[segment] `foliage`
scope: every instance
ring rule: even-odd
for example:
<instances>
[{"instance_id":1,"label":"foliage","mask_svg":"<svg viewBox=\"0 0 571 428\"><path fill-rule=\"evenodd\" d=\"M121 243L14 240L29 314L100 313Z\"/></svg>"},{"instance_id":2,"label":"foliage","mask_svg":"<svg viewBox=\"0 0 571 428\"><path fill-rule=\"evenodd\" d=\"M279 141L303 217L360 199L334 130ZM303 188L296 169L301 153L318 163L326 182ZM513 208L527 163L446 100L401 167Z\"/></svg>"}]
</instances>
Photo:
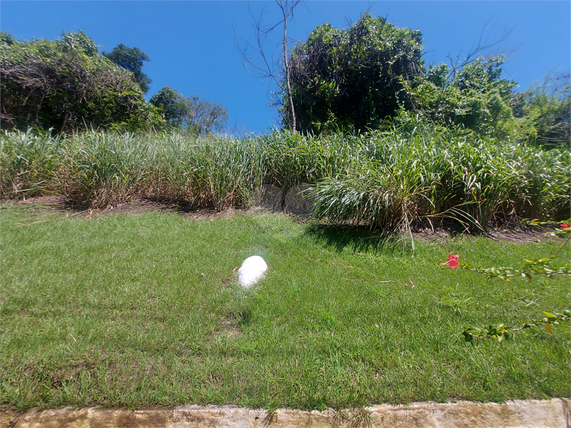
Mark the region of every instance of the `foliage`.
<instances>
[{"instance_id":1,"label":"foliage","mask_svg":"<svg viewBox=\"0 0 571 428\"><path fill-rule=\"evenodd\" d=\"M541 258L537 260L529 260L525 259L525 266L520 269L516 269L509 267L495 267L483 269L474 268L467 264L458 262L459 255L452 256L452 251L448 256L448 261L440 265L449 265L452 270L458 267L483 274L491 278L500 278L507 281L514 277L524 278L531 282L533 276L540 275L546 275L547 278L552 278L556 275L571 275L571 265L558 266L552 262L570 240L571 234L566 231L570 230L568 221L560 224L560 231L564 232L567 237L566 241L561 245L556 255L549 258ZM519 328L508 328L504 324L490 325L484 328L472 327L465 327L462 333L466 342L473 343L474 338L493 338L500 342L509 339L514 332L528 328L543 325L549 333L553 333L552 324L558 324L562 321L569 321L571 318L571 311L565 310L563 314L557 313L543 312L546 317L541 320L534 320L526 322Z\"/></svg>"},{"instance_id":2,"label":"foliage","mask_svg":"<svg viewBox=\"0 0 571 428\"><path fill-rule=\"evenodd\" d=\"M339 129L365 132L368 128L378 128L386 117L393 117L402 105L408 106L410 100L403 91L405 85L423 73L421 31L397 28L382 18L374 18L366 12L355 24L345 30L333 29L330 24L324 24L313 30L305 43L299 43L290 53L290 71L293 101L298 118L299 131L318 133ZM290 126L289 117L283 110L284 125ZM288 105L285 99L282 104Z\"/></svg>"},{"instance_id":3,"label":"foliage","mask_svg":"<svg viewBox=\"0 0 571 428\"><path fill-rule=\"evenodd\" d=\"M149 57L137 48L129 48L123 44L120 44L110 52L103 52L102 55L106 57L122 69L133 73L133 78L140 87L145 95L149 90L149 85L152 81L149 76L142 72L143 62L150 61Z\"/></svg>"},{"instance_id":4,"label":"foliage","mask_svg":"<svg viewBox=\"0 0 571 428\"><path fill-rule=\"evenodd\" d=\"M181 126L184 118L188 111L188 107L183 96L167 86L162 88L159 92L151 97L149 101L151 104L158 108L165 120L175 127Z\"/></svg>"},{"instance_id":5,"label":"foliage","mask_svg":"<svg viewBox=\"0 0 571 428\"><path fill-rule=\"evenodd\" d=\"M538 213L537 217L545 219L558 217L569 208L570 174L568 167L570 153L566 150L545 152L517 143L502 143L495 139L481 138L449 129L428 126L422 121L410 117L391 133L372 132L367 139L362 139L355 151L361 154L352 167L317 182L312 193L315 198L315 216L342 221L364 221L373 227L406 228L415 219L452 218L470 229L480 231L515 217L529 217L531 212Z\"/></svg>"},{"instance_id":6,"label":"foliage","mask_svg":"<svg viewBox=\"0 0 571 428\"><path fill-rule=\"evenodd\" d=\"M571 265L568 264L563 266L554 265L551 258L544 258L546 257L535 260L525 260L525 265L518 269L510 267L499 267L483 268L477 269L466 263L461 263L459 267L481 273L491 278L497 277L506 280L510 280L510 278L524 278L530 281L534 275L544 275L548 277L552 277L555 275L571 275Z\"/></svg>"},{"instance_id":7,"label":"foliage","mask_svg":"<svg viewBox=\"0 0 571 428\"><path fill-rule=\"evenodd\" d=\"M228 119L228 113L223 105L205 100L201 100L199 96L193 96L185 99L187 107L187 111L183 121L184 125L190 130L199 135L210 133L218 131L222 131Z\"/></svg>"},{"instance_id":8,"label":"foliage","mask_svg":"<svg viewBox=\"0 0 571 428\"><path fill-rule=\"evenodd\" d=\"M326 137L312 137L288 131L280 131L261 137L265 153L267 174L265 179L267 183L277 186L281 191L281 206L284 210L286 195L297 185L314 183L327 177L334 176L356 161L358 154L355 150L354 140L339 134Z\"/></svg>"},{"instance_id":9,"label":"foliage","mask_svg":"<svg viewBox=\"0 0 571 428\"><path fill-rule=\"evenodd\" d=\"M4 132L0 135L0 197L5 198L18 198L24 196L35 196L57 191L58 185L57 172L62 161L62 151L67 140L60 136L52 136L47 132Z\"/></svg>"},{"instance_id":10,"label":"foliage","mask_svg":"<svg viewBox=\"0 0 571 428\"><path fill-rule=\"evenodd\" d=\"M571 263L561 266L553 262L557 255L561 250L567 244L571 238L571 229L569 226L569 220L560 223L560 227L553 232L548 232L547 235L561 237L566 239L556 254L549 257L545 257L535 260L531 260L525 259L525 265L518 269L511 267L476 268L466 263L458 263L459 256L453 256L453 263L451 260L451 252L448 257L448 262L441 265L449 264L452 270L457 267L481 273L491 278L499 278L508 281L512 278L524 278L531 282L533 276L540 275L545 275L548 279L556 275L571 275ZM553 224L553 222L541 222L534 220L529 224L533 225L548 224Z\"/></svg>"},{"instance_id":11,"label":"foliage","mask_svg":"<svg viewBox=\"0 0 571 428\"><path fill-rule=\"evenodd\" d=\"M558 79L568 84L546 84L524 93L515 93L516 82L501 77L504 56L476 57L477 54L494 45L478 45L465 59L449 66L443 63L426 67L421 57L423 48L421 32L398 28L381 18L374 18L366 13L353 25L346 29L333 29L330 24L324 24L314 29L306 41L298 43L291 51L282 81L291 84L291 90L278 101L284 126L291 128L293 124L289 105L293 103L297 118L296 130L312 133L355 132L363 133L369 130L390 128L390 119L404 113L419 115L436 125L469 130L482 137L491 137L505 140L535 143L545 148L568 146L570 125L570 95L569 75Z\"/></svg>"},{"instance_id":12,"label":"foliage","mask_svg":"<svg viewBox=\"0 0 571 428\"><path fill-rule=\"evenodd\" d=\"M530 122L534 131L529 140L535 144L548 149L556 147L568 148L571 140L571 87L570 76L566 75L558 78L554 78L547 76L541 84L537 84L534 88L522 94L524 103L521 114L524 119Z\"/></svg>"},{"instance_id":13,"label":"foliage","mask_svg":"<svg viewBox=\"0 0 571 428\"><path fill-rule=\"evenodd\" d=\"M147 132L157 132L164 131L169 129L169 124L164 118L159 108L150 103L143 103L139 108L136 114L130 116L122 122L111 124L108 130L115 132L122 132L143 134Z\"/></svg>"},{"instance_id":14,"label":"foliage","mask_svg":"<svg viewBox=\"0 0 571 428\"><path fill-rule=\"evenodd\" d=\"M192 132L124 133L129 123L121 123L122 132L88 133L52 139L43 134L12 132L0 134L0 189L2 197L21 197L28 193L63 193L78 204L100 206L138 197L161 197L199 206L223 208L231 206L248 206L256 189L264 183L275 185L282 191L282 203L287 193L299 185L310 185L307 195L314 195L316 217L338 222L354 222L381 229L407 229L415 220L435 222L452 218L468 229L479 231L519 217L537 218L543 221L568 215L571 180L568 166L571 161L571 152L560 149L545 151L533 145L500 142L489 138L483 139L442 128L432 128L412 119L390 133L376 132L365 135L308 136L284 131L261 136L238 139L203 135L198 138Z\"/></svg>"},{"instance_id":15,"label":"foliage","mask_svg":"<svg viewBox=\"0 0 571 428\"><path fill-rule=\"evenodd\" d=\"M175 128L185 128L196 135L201 135L217 131L221 131L228 119L228 112L222 105L204 100L196 96L186 98L169 87L164 87L150 99L150 103L158 108L166 121Z\"/></svg>"},{"instance_id":16,"label":"foliage","mask_svg":"<svg viewBox=\"0 0 571 428\"><path fill-rule=\"evenodd\" d=\"M520 328L511 328L507 327L503 324L496 325L492 325L483 328L471 327L465 327L462 333L466 341L471 343L477 338L492 338L500 342L510 339L513 333L528 328L539 326L544 326L549 333L553 333L552 325L557 325L561 322L568 321L571 319L571 311L565 310L563 314L555 312L556 313L544 312L545 317L541 320L534 320L526 322Z\"/></svg>"},{"instance_id":17,"label":"foliage","mask_svg":"<svg viewBox=\"0 0 571 428\"><path fill-rule=\"evenodd\" d=\"M445 126L459 126L469 129L482 136L490 136L501 139L510 139L514 141L524 132L521 128L523 124L518 124L509 105L511 98L511 89L516 86L515 82L501 78L501 67L504 57L493 57L488 59L480 58L468 63L461 68L452 70L445 63L429 67L426 75L407 85L406 89L412 98L411 105L411 110L438 124Z\"/></svg>"},{"instance_id":18,"label":"foliage","mask_svg":"<svg viewBox=\"0 0 571 428\"><path fill-rule=\"evenodd\" d=\"M55 41L41 40L18 42L6 35L0 42L0 70L3 76L1 84L2 96L2 128L7 129L15 128L24 130L31 126L35 126L41 129L53 129L60 132L97 127L107 128L113 124L128 121L131 116L137 114L144 102L143 95L138 85L132 81L129 73L118 69L106 58L98 54L94 42L82 32L76 33L63 33L62 38Z\"/></svg>"},{"instance_id":19,"label":"foliage","mask_svg":"<svg viewBox=\"0 0 571 428\"><path fill-rule=\"evenodd\" d=\"M172 127L183 127L198 135L221 130L229 117L224 106L194 97L186 98L165 86L146 103L143 94L148 91L149 77L141 71L144 61L149 61L149 57L137 48L129 48L121 44L109 53L98 54L98 49L93 41L81 31L77 33L63 33L62 38L55 41L41 40L18 42L4 32L0 39L0 62L2 99L1 124L3 129L18 129L24 131L31 127L43 130L51 129L58 133L106 129L131 132L160 131Z\"/></svg>"}]
</instances>

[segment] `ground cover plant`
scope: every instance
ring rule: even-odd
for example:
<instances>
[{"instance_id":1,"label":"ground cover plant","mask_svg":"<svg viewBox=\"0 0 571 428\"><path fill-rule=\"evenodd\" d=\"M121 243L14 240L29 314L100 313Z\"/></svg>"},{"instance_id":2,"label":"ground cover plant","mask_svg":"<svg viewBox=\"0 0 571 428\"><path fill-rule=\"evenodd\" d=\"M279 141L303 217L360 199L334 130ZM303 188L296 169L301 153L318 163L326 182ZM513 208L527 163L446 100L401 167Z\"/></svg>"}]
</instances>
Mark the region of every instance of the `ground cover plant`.
<instances>
[{"instance_id":1,"label":"ground cover plant","mask_svg":"<svg viewBox=\"0 0 571 428\"><path fill-rule=\"evenodd\" d=\"M2 320L0 372L2 405L19 408L100 405L137 407L146 405L207 404L232 404L255 407L316 409L357 407L370 404L460 400L495 401L530 398L569 397L569 324L552 325L552 333L539 327L522 330L508 342L482 340L466 343L462 334L463 328L501 322L516 326L521 320L534 319L544 311L561 314L569 307L568 276L505 280L487 277L478 272L441 266L450 252L479 267L520 266L522 261L557 254L556 262L564 264L571 255L561 238L543 239L539 242L515 243L479 237L444 238L434 241L416 240L415 251L395 238L384 238L365 227L332 227L325 223L301 222L280 214L259 212L198 221L175 212L83 217L74 211L54 212L35 205L7 203L0 206L2 267L0 309ZM269 266L265 279L247 291L237 284L234 268L252 254L263 256Z\"/></svg>"}]
</instances>

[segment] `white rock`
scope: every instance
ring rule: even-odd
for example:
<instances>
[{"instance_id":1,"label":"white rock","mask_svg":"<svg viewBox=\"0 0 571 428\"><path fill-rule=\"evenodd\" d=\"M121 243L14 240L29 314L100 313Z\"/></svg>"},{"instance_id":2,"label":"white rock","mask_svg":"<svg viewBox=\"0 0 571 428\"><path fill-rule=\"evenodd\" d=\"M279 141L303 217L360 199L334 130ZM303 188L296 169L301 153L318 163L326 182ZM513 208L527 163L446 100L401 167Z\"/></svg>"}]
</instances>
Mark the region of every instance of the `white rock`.
<instances>
[{"instance_id":1,"label":"white rock","mask_svg":"<svg viewBox=\"0 0 571 428\"><path fill-rule=\"evenodd\" d=\"M244 261L242 265L238 271L238 281L241 285L245 287L249 287L257 282L263 275L267 269L267 265L263 258L259 256L251 256Z\"/></svg>"}]
</instances>

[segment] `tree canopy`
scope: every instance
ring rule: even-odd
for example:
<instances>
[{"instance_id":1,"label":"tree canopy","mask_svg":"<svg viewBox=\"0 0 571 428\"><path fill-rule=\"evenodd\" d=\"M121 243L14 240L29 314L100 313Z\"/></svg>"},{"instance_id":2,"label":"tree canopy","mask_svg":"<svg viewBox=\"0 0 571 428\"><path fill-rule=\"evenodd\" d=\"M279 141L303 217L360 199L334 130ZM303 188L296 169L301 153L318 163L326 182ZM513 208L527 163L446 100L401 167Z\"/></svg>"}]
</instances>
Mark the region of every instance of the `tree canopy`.
<instances>
[{"instance_id":1,"label":"tree canopy","mask_svg":"<svg viewBox=\"0 0 571 428\"><path fill-rule=\"evenodd\" d=\"M149 76L142 72L142 68L145 62L150 61L150 58L144 53L137 48L129 48L123 44L120 44L109 53L103 51L103 56L105 56L118 66L125 70L133 73L133 78L139 85L145 94L150 90L149 85L152 81Z\"/></svg>"},{"instance_id":2,"label":"tree canopy","mask_svg":"<svg viewBox=\"0 0 571 428\"><path fill-rule=\"evenodd\" d=\"M222 130L228 118L228 114L226 109L222 105L204 100L201 100L199 96L186 97L167 86L163 88L150 99L150 103L158 108L164 119L174 127L185 128L199 135Z\"/></svg>"},{"instance_id":3,"label":"tree canopy","mask_svg":"<svg viewBox=\"0 0 571 428\"><path fill-rule=\"evenodd\" d=\"M162 89L147 103L144 98L144 92L148 91L151 79L141 71L144 62L151 59L137 48L129 48L120 43L111 53L99 54L95 42L82 31L74 33L63 33L62 37L54 41L43 39L19 42L7 33L0 33L0 63L2 102L0 119L2 129L26 129L30 127L41 129L51 129L59 133L95 129L155 130L184 128L199 135L222 130L229 115L222 105L203 100L196 96L186 98L168 87Z\"/></svg>"},{"instance_id":4,"label":"tree canopy","mask_svg":"<svg viewBox=\"0 0 571 428\"><path fill-rule=\"evenodd\" d=\"M158 108L165 120L173 126L177 127L182 126L184 118L188 110L187 104L183 96L169 87L167 86L162 88L159 92L151 97L149 101L151 104Z\"/></svg>"},{"instance_id":5,"label":"tree canopy","mask_svg":"<svg viewBox=\"0 0 571 428\"><path fill-rule=\"evenodd\" d=\"M345 29L335 29L329 24L320 25L312 31L306 41L298 43L289 53L289 62L284 64L282 80L286 81L288 72L292 87L291 96L297 119L296 130L304 133L359 132L382 128L403 113L420 115L438 126L459 127L478 134L520 141L528 141L548 147L569 144L570 83L556 95L539 87L524 93L514 91L516 82L502 78L503 56L476 57L475 53L485 49L481 45L458 64L441 64L426 66L422 60L423 48L421 31L395 27L383 18L375 18L365 12L357 22ZM290 95L282 91L279 105L283 125L290 129L293 125L289 111Z\"/></svg>"},{"instance_id":6,"label":"tree canopy","mask_svg":"<svg viewBox=\"0 0 571 428\"><path fill-rule=\"evenodd\" d=\"M2 128L26 128L31 125L46 129L51 128L61 132L92 127L108 127L112 124L128 121L131 116L136 114L145 102L141 89L132 79L128 72L117 68L112 62L97 53L97 47L93 41L81 31L76 33L64 33L62 37L56 41L40 40L19 42L3 33L0 42L0 70L2 74L1 88L2 94L2 109L1 116Z\"/></svg>"},{"instance_id":7,"label":"tree canopy","mask_svg":"<svg viewBox=\"0 0 571 428\"><path fill-rule=\"evenodd\" d=\"M424 65L421 31L397 27L383 18L375 18L366 13L354 24L345 29L335 29L329 24L320 25L312 31L306 41L297 43L290 51L286 49L286 24L298 2L279 2L284 19L283 67L281 76L269 72L281 85L280 110L283 126L303 133L358 132L384 128L396 118L413 113L438 126L459 127L476 134L517 141L527 141L547 148L568 146L571 136L571 84L569 75L550 78L526 92L516 92L516 82L502 78L503 56L477 57L472 53L459 64ZM97 45L83 31L63 33L58 40L17 41L9 34L0 32L0 64L2 101L0 111L0 126L4 129L51 129L56 132L75 132L87 129L109 129L146 130L183 129L199 135L221 131L228 120L228 112L222 105L193 96L184 96L166 85L146 102L144 97L152 81L141 69L150 58L138 48L120 44L110 52L99 53Z\"/></svg>"},{"instance_id":8,"label":"tree canopy","mask_svg":"<svg viewBox=\"0 0 571 428\"><path fill-rule=\"evenodd\" d=\"M301 132L317 132L338 129L364 131L369 128L377 128L386 117L394 116L402 104L407 106L411 103L403 89L407 81L411 82L418 76L424 73L424 64L421 57L423 48L420 31L397 28L382 18L375 18L365 13L355 24L345 30L334 29L330 24L323 24L312 31L307 41L299 44L291 51L290 58L292 88L295 110L298 116L298 127ZM284 115L285 124L289 125L288 116Z\"/></svg>"}]
</instances>

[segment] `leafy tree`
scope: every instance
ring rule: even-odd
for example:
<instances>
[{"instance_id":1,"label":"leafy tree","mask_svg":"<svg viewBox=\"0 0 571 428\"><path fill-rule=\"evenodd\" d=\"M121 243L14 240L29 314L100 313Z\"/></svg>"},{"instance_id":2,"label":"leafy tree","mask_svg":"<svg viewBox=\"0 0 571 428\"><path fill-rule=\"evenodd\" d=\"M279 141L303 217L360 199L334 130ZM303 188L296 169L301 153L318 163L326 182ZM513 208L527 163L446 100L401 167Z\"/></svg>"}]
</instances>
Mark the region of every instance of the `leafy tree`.
<instances>
[{"instance_id":1,"label":"leafy tree","mask_svg":"<svg viewBox=\"0 0 571 428\"><path fill-rule=\"evenodd\" d=\"M64 34L56 41L41 40L18 42L5 33L0 39L0 71L2 75L0 86L2 93L1 124L4 129L16 128L25 129L31 125L46 129L52 128L59 132L65 132L94 127L106 128L114 124L128 121L145 103L141 89L131 78L129 73L119 69L110 61L97 53L97 47L92 40L82 32Z\"/></svg>"},{"instance_id":2,"label":"leafy tree","mask_svg":"<svg viewBox=\"0 0 571 428\"><path fill-rule=\"evenodd\" d=\"M139 85L145 95L149 90L149 85L152 81L149 76L142 72L142 68L145 62L150 61L150 58L136 47L134 48L129 48L123 44L118 45L109 53L103 51L103 55L109 59L118 66L125 70L133 73L133 78Z\"/></svg>"},{"instance_id":3,"label":"leafy tree","mask_svg":"<svg viewBox=\"0 0 571 428\"><path fill-rule=\"evenodd\" d=\"M184 120L189 110L188 106L183 96L169 87L167 86L161 89L157 94L153 95L149 101L152 105L156 106L160 111L165 120L173 126L178 127L182 126Z\"/></svg>"},{"instance_id":4,"label":"leafy tree","mask_svg":"<svg viewBox=\"0 0 571 428\"><path fill-rule=\"evenodd\" d=\"M478 58L470 62L466 62L462 68L450 68L444 64L429 67L425 76L419 76L414 82L407 82L404 89L410 100L410 109L438 124L446 126L461 126L479 134L494 136L500 138L517 138L524 133L523 123L518 123L511 108L512 100L512 88L516 86L515 82L501 78L501 66L503 62L503 57Z\"/></svg>"},{"instance_id":5,"label":"leafy tree","mask_svg":"<svg viewBox=\"0 0 571 428\"><path fill-rule=\"evenodd\" d=\"M290 58L293 103L296 111L299 131L320 132L338 129L364 131L368 128L378 128L385 118L395 116L401 107L407 108L410 104L405 88L407 82L411 82L426 72L421 57L423 47L420 31L397 28L382 18L374 18L366 12L355 24L345 30L334 29L330 24L321 25L312 32L305 43L300 43L291 51ZM286 126L292 126L289 116L282 110L283 121ZM283 100L282 105L287 106L287 101Z\"/></svg>"},{"instance_id":6,"label":"leafy tree","mask_svg":"<svg viewBox=\"0 0 571 428\"><path fill-rule=\"evenodd\" d=\"M142 103L136 114L130 116L124 121L119 123L115 123L110 126L111 130L127 131L135 133L136 132L152 132L161 131L168 127L168 125L161 113L160 109L149 103Z\"/></svg>"},{"instance_id":7,"label":"leafy tree","mask_svg":"<svg viewBox=\"0 0 571 428\"><path fill-rule=\"evenodd\" d=\"M164 119L173 127L185 128L190 131L198 135L222 130L228 118L227 110L223 106L219 104L203 100L196 96L186 98L181 94L168 87L164 87L150 99L150 103L158 108Z\"/></svg>"},{"instance_id":8,"label":"leafy tree","mask_svg":"<svg viewBox=\"0 0 571 428\"><path fill-rule=\"evenodd\" d=\"M228 112L222 105L208 101L199 99L199 95L185 99L188 107L187 113L184 119L184 123L188 129L193 131L199 135L222 130L228 119Z\"/></svg>"}]
</instances>

